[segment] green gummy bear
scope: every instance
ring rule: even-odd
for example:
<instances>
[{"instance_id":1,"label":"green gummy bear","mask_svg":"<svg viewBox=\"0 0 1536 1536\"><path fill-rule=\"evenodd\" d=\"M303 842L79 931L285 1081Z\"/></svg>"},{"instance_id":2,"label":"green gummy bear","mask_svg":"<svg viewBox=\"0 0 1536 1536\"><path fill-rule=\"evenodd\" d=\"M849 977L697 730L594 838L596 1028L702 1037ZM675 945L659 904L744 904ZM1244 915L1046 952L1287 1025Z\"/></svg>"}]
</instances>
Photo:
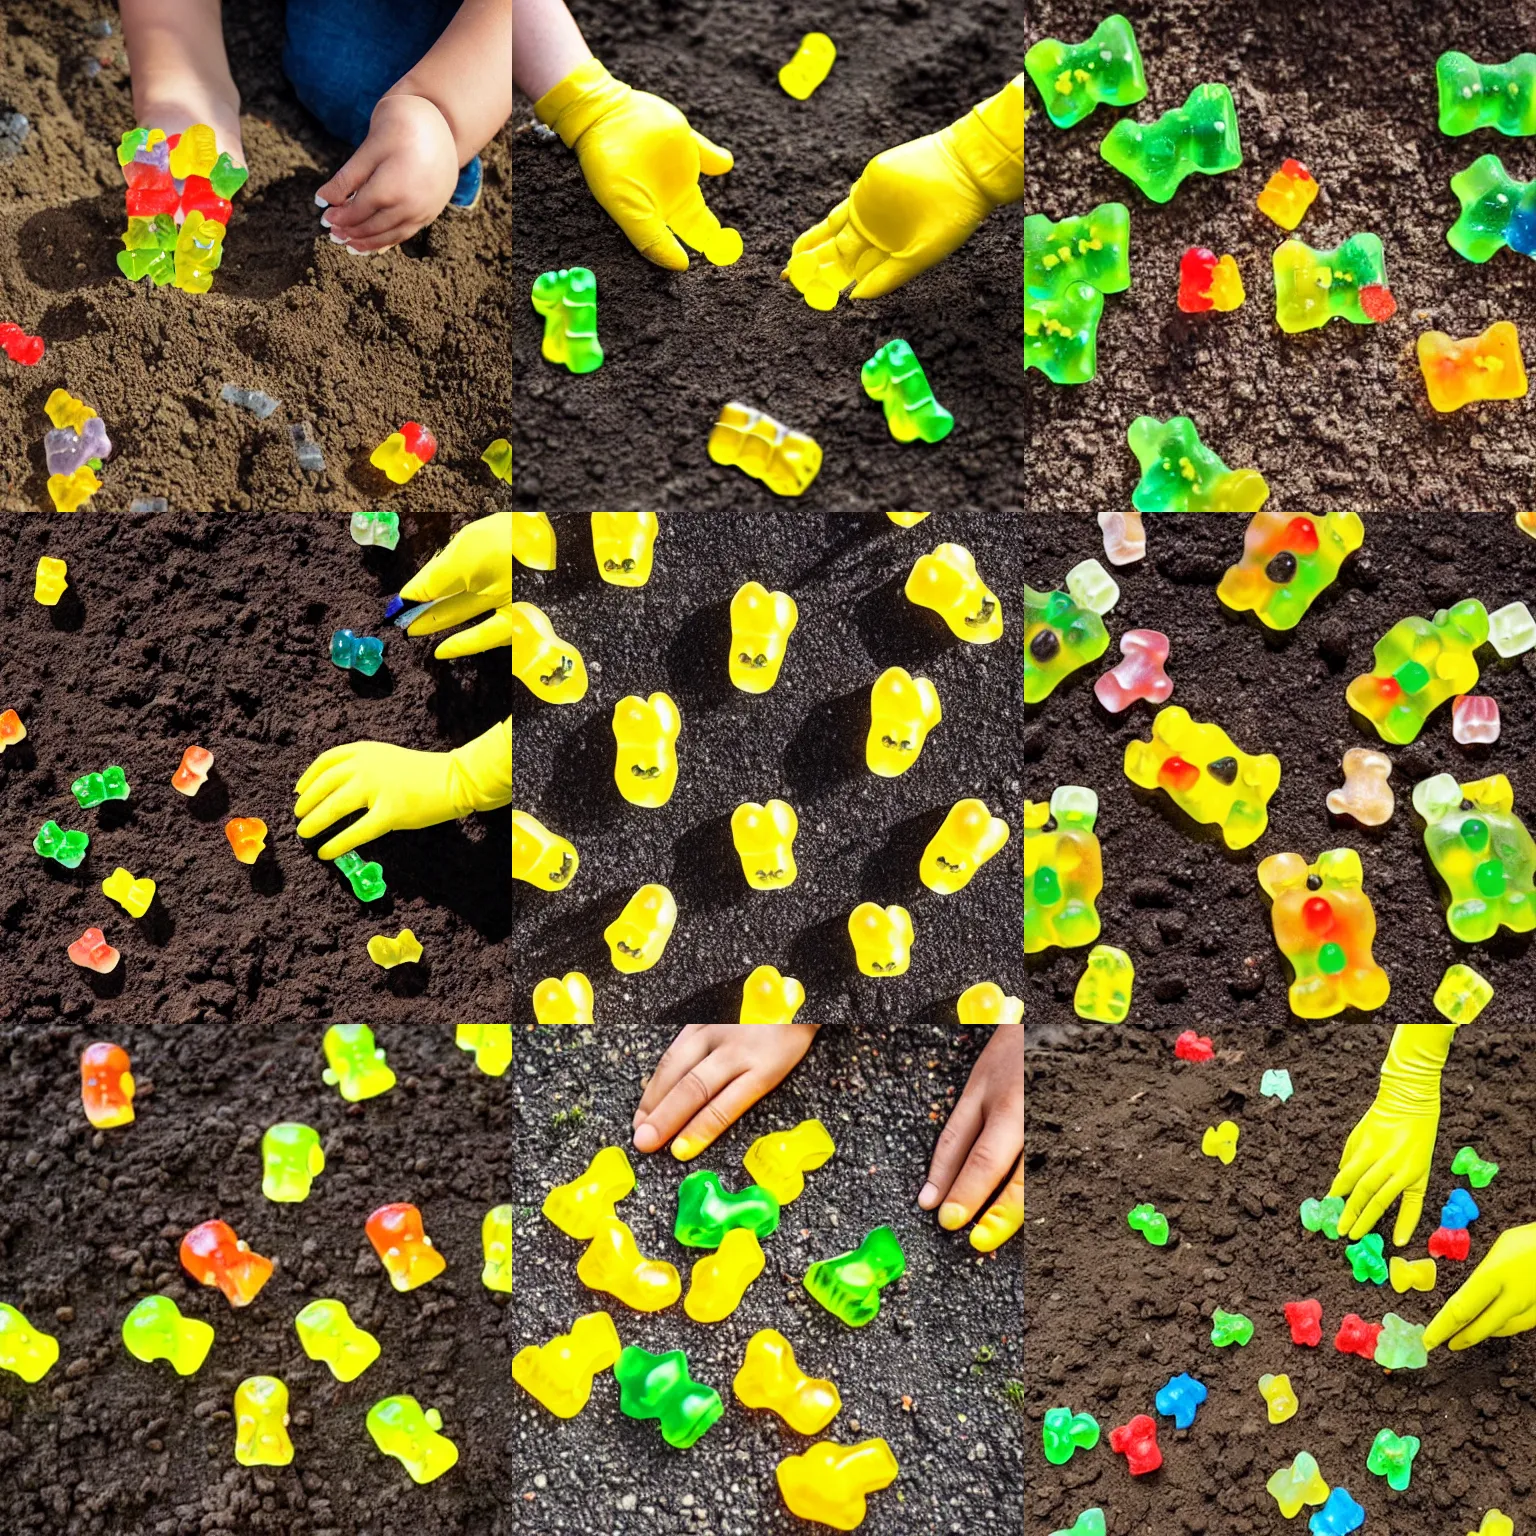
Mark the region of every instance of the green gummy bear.
<instances>
[{"instance_id":1,"label":"green gummy bear","mask_svg":"<svg viewBox=\"0 0 1536 1536\"><path fill-rule=\"evenodd\" d=\"M1462 205L1460 214L1447 233L1447 240L1453 249L1472 263L1485 263L1505 245L1521 254L1536 257L1536 180L1520 183L1509 176L1497 155L1485 154L1451 179L1450 186Z\"/></svg>"},{"instance_id":2,"label":"green gummy bear","mask_svg":"<svg viewBox=\"0 0 1536 1536\"><path fill-rule=\"evenodd\" d=\"M780 1220L780 1202L759 1184L751 1184L735 1194L725 1191L717 1174L710 1170L696 1170L685 1177L679 1188L675 1235L678 1242L691 1247L717 1248L729 1230L745 1228L761 1238L776 1230Z\"/></svg>"},{"instance_id":3,"label":"green gummy bear","mask_svg":"<svg viewBox=\"0 0 1536 1536\"><path fill-rule=\"evenodd\" d=\"M1098 797L1092 789L1076 785L1057 785L1048 803L1024 801L1025 954L1032 954L1052 946L1071 948L1094 942L1101 930L1101 920L1094 904L1103 886L1102 854L1094 829L1098 811ZM1026 690L1030 682L1026 659Z\"/></svg>"},{"instance_id":4,"label":"green gummy bear","mask_svg":"<svg viewBox=\"0 0 1536 1536\"><path fill-rule=\"evenodd\" d=\"M1025 703L1037 703L1047 697L1070 674L1098 658L1108 647L1109 637L1099 612L1079 601L1075 594L1058 590L1039 591L1027 585L1023 587L1025 638Z\"/></svg>"},{"instance_id":5,"label":"green gummy bear","mask_svg":"<svg viewBox=\"0 0 1536 1536\"><path fill-rule=\"evenodd\" d=\"M1028 215L1024 223L1024 267L1026 295L1033 299L1055 298L1073 283L1083 283L1108 296L1130 288L1129 254L1130 215L1125 203L1110 202L1097 205L1090 212L1053 223L1043 214Z\"/></svg>"},{"instance_id":6,"label":"green gummy bear","mask_svg":"<svg viewBox=\"0 0 1536 1536\"><path fill-rule=\"evenodd\" d=\"M1427 1364L1427 1352L1422 1340L1426 1325L1412 1325L1396 1314L1388 1313L1385 1317L1374 1355L1375 1363L1389 1370L1424 1368Z\"/></svg>"},{"instance_id":7,"label":"green gummy bear","mask_svg":"<svg viewBox=\"0 0 1536 1536\"><path fill-rule=\"evenodd\" d=\"M881 1288L900 1278L906 1267L905 1256L893 1231L888 1225L872 1229L856 1250L812 1265L803 1279L804 1288L829 1311L851 1327L863 1327L879 1313Z\"/></svg>"},{"instance_id":8,"label":"green gummy bear","mask_svg":"<svg viewBox=\"0 0 1536 1536\"><path fill-rule=\"evenodd\" d=\"M579 267L545 272L534 281L531 297L534 307L546 320L541 352L546 361L564 365L571 373L584 374L596 370L604 362L604 353L597 335L596 278L589 269Z\"/></svg>"},{"instance_id":9,"label":"green gummy bear","mask_svg":"<svg viewBox=\"0 0 1536 1536\"><path fill-rule=\"evenodd\" d=\"M268 1200L278 1203L294 1203L308 1199L313 1179L326 1167L318 1133L309 1125L289 1122L274 1125L265 1132L262 1143L263 1193Z\"/></svg>"},{"instance_id":10,"label":"green gummy bear","mask_svg":"<svg viewBox=\"0 0 1536 1536\"><path fill-rule=\"evenodd\" d=\"M227 151L220 153L209 175L210 184L216 196L229 201L246 184L249 174L247 168L235 166Z\"/></svg>"},{"instance_id":11,"label":"green gummy bear","mask_svg":"<svg viewBox=\"0 0 1536 1536\"><path fill-rule=\"evenodd\" d=\"M65 831L50 819L43 824L34 840L33 848L41 857L54 859L65 868L76 869L85 857L90 839L86 833L76 830Z\"/></svg>"},{"instance_id":12,"label":"green gummy bear","mask_svg":"<svg viewBox=\"0 0 1536 1536\"><path fill-rule=\"evenodd\" d=\"M1096 1446L1100 1437L1100 1427L1096 1419L1086 1412L1074 1414L1070 1407L1055 1407L1046 1411L1042 1427L1043 1450L1047 1461L1058 1466L1068 1463L1078 1449L1089 1450Z\"/></svg>"},{"instance_id":13,"label":"green gummy bear","mask_svg":"<svg viewBox=\"0 0 1536 1536\"><path fill-rule=\"evenodd\" d=\"M1483 1160L1471 1145L1460 1147L1453 1160L1452 1172L1459 1176L1464 1176L1474 1188L1481 1189L1486 1188L1500 1168L1496 1162Z\"/></svg>"},{"instance_id":14,"label":"green gummy bear","mask_svg":"<svg viewBox=\"0 0 1536 1536\"><path fill-rule=\"evenodd\" d=\"M1246 1315L1229 1313L1217 1308L1212 1315L1211 1343L1220 1348L1235 1344L1242 1348L1253 1338L1254 1324Z\"/></svg>"},{"instance_id":15,"label":"green gummy bear","mask_svg":"<svg viewBox=\"0 0 1536 1536\"><path fill-rule=\"evenodd\" d=\"M1458 694L1472 693L1481 674L1474 653L1488 638L1489 618L1480 600L1465 599L1435 614L1431 621L1413 615L1398 621L1375 645L1373 671L1355 677L1345 690L1348 705L1373 723L1383 741L1403 746L1415 739L1434 710Z\"/></svg>"},{"instance_id":16,"label":"green gummy bear","mask_svg":"<svg viewBox=\"0 0 1536 1536\"><path fill-rule=\"evenodd\" d=\"M376 1045L372 1029L366 1025L330 1025L323 1039L323 1049L328 1065L321 1077L327 1084L336 1087L347 1102L356 1102L377 1096L393 1088L397 1076L387 1063L384 1050Z\"/></svg>"},{"instance_id":17,"label":"green gummy bear","mask_svg":"<svg viewBox=\"0 0 1536 1536\"><path fill-rule=\"evenodd\" d=\"M86 773L71 784L71 791L82 809L93 809L108 800L126 800L129 796L130 788L122 768L117 766L109 766L103 773Z\"/></svg>"},{"instance_id":18,"label":"green gummy bear","mask_svg":"<svg viewBox=\"0 0 1536 1536\"><path fill-rule=\"evenodd\" d=\"M1204 84L1193 88L1183 107L1171 109L1151 124L1139 124L1126 118L1115 124L1100 146L1101 157L1132 180L1151 201L1168 202L1184 179L1195 172L1214 176L1235 169L1243 163L1236 112L1230 89L1223 84Z\"/></svg>"},{"instance_id":19,"label":"green gummy bear","mask_svg":"<svg viewBox=\"0 0 1536 1536\"><path fill-rule=\"evenodd\" d=\"M1328 1197L1322 1200L1310 1199L1303 1202L1299 1210L1300 1222L1307 1231L1321 1231L1328 1240L1335 1241L1340 1237L1338 1225L1347 1204L1342 1197Z\"/></svg>"},{"instance_id":20,"label":"green gummy bear","mask_svg":"<svg viewBox=\"0 0 1536 1536\"><path fill-rule=\"evenodd\" d=\"M1513 790L1503 773L1461 785L1448 773L1421 781L1413 791L1414 810L1425 820L1425 848L1451 895L1446 920L1453 935L1464 943L1477 943L1491 938L1501 925L1519 933L1536 929L1536 845L1513 808Z\"/></svg>"},{"instance_id":21,"label":"green gummy bear","mask_svg":"<svg viewBox=\"0 0 1536 1536\"><path fill-rule=\"evenodd\" d=\"M675 1350L657 1355L637 1346L624 1347L613 1369L619 1387L621 1412L636 1420L658 1420L664 1440L676 1449L684 1449L696 1443L723 1413L722 1399L713 1388L692 1380L685 1351Z\"/></svg>"},{"instance_id":22,"label":"green gummy bear","mask_svg":"<svg viewBox=\"0 0 1536 1536\"><path fill-rule=\"evenodd\" d=\"M1446 51L1437 59L1436 70L1440 131L1449 136L1463 135L1488 126L1509 137L1536 135L1536 54L1523 52L1503 64L1481 65L1459 51Z\"/></svg>"},{"instance_id":23,"label":"green gummy bear","mask_svg":"<svg viewBox=\"0 0 1536 1536\"><path fill-rule=\"evenodd\" d=\"M881 347L861 368L861 382L867 395L882 402L888 429L897 442L910 442L920 437L924 442L935 443L948 436L954 425L953 415L936 400L922 367L909 343L902 339L894 339Z\"/></svg>"},{"instance_id":24,"label":"green gummy bear","mask_svg":"<svg viewBox=\"0 0 1536 1536\"><path fill-rule=\"evenodd\" d=\"M1386 281L1383 247L1378 236L1368 233L1357 233L1332 250L1316 250L1292 236L1274 250L1273 266L1276 294L1276 321L1285 332L1293 334L1321 327L1334 317L1343 317L1356 324L1373 324L1390 318L1397 308Z\"/></svg>"},{"instance_id":25,"label":"green gummy bear","mask_svg":"<svg viewBox=\"0 0 1536 1536\"><path fill-rule=\"evenodd\" d=\"M1103 292L1084 283L1076 283L1051 299L1025 299L1024 370L1038 369L1055 385L1075 385L1090 382L1097 374L1096 334L1104 303Z\"/></svg>"},{"instance_id":26,"label":"green gummy bear","mask_svg":"<svg viewBox=\"0 0 1536 1536\"><path fill-rule=\"evenodd\" d=\"M1050 38L1035 43L1025 54L1025 68L1041 96L1049 119L1059 128L1071 127L1092 113L1100 102L1110 106L1131 106L1145 98L1147 91L1143 66L1132 25L1125 16L1115 13L1105 18L1086 41L1072 46Z\"/></svg>"},{"instance_id":27,"label":"green gummy bear","mask_svg":"<svg viewBox=\"0 0 1536 1536\"><path fill-rule=\"evenodd\" d=\"M147 148L149 131L142 126L123 131L117 151L117 158L121 167L129 164L140 149Z\"/></svg>"},{"instance_id":28,"label":"green gummy bear","mask_svg":"<svg viewBox=\"0 0 1536 1536\"><path fill-rule=\"evenodd\" d=\"M1383 1428L1376 1436L1368 1456L1367 1466L1371 1473L1384 1477L1395 1491L1405 1491L1410 1485L1412 1463L1421 1446L1420 1438L1413 1436L1399 1436L1389 1428ZM1381 1348L1378 1342L1377 1358L1379 1362Z\"/></svg>"},{"instance_id":29,"label":"green gummy bear","mask_svg":"<svg viewBox=\"0 0 1536 1536\"><path fill-rule=\"evenodd\" d=\"M121 1331L125 1347L138 1360L148 1363L160 1360L167 1360L180 1376L195 1374L205 1360L215 1337L214 1328L201 1320L183 1317L174 1299L157 1295L143 1298L124 1319Z\"/></svg>"},{"instance_id":30,"label":"green gummy bear","mask_svg":"<svg viewBox=\"0 0 1536 1536\"><path fill-rule=\"evenodd\" d=\"M383 896L387 889L381 866L375 862L364 862L360 854L353 850L339 856L335 862L337 869L345 875L358 899L364 902L371 902Z\"/></svg>"},{"instance_id":31,"label":"green gummy bear","mask_svg":"<svg viewBox=\"0 0 1536 1536\"><path fill-rule=\"evenodd\" d=\"M1082 1512L1069 1530L1057 1530L1051 1536L1106 1536L1106 1518L1101 1508L1093 1507Z\"/></svg>"},{"instance_id":32,"label":"green gummy bear","mask_svg":"<svg viewBox=\"0 0 1536 1536\"><path fill-rule=\"evenodd\" d=\"M1349 1262L1355 1279L1362 1283L1383 1284L1388 1276L1389 1268L1383 1253L1384 1241L1381 1234L1373 1232L1346 1247L1345 1254Z\"/></svg>"},{"instance_id":33,"label":"green gummy bear","mask_svg":"<svg viewBox=\"0 0 1536 1536\"><path fill-rule=\"evenodd\" d=\"M1140 463L1142 474L1131 501L1140 512L1257 511L1268 498L1270 488L1256 469L1229 470L1222 460L1204 445L1191 418L1176 416L1163 423L1145 415L1134 420L1127 433L1128 444Z\"/></svg>"},{"instance_id":34,"label":"green gummy bear","mask_svg":"<svg viewBox=\"0 0 1536 1536\"><path fill-rule=\"evenodd\" d=\"M1143 1235L1148 1243L1155 1246L1165 1246L1169 1239L1170 1230L1167 1218L1148 1202L1133 1208L1127 1215L1127 1226Z\"/></svg>"}]
</instances>

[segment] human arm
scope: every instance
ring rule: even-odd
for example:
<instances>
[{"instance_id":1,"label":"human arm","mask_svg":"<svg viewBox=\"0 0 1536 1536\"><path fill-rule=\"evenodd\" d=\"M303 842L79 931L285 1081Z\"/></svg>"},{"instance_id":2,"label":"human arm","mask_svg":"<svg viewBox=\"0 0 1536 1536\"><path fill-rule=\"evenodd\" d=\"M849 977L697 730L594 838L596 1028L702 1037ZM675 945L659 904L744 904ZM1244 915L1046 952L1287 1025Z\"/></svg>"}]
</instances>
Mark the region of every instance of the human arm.
<instances>
[{"instance_id":1,"label":"human arm","mask_svg":"<svg viewBox=\"0 0 1536 1536\"><path fill-rule=\"evenodd\" d=\"M244 165L239 116L241 100L229 67L222 31L220 0L120 0L120 14L124 41L130 64L134 114L139 125L174 134L200 122L213 127L220 150L228 152L235 164Z\"/></svg>"},{"instance_id":2,"label":"human arm","mask_svg":"<svg viewBox=\"0 0 1536 1536\"><path fill-rule=\"evenodd\" d=\"M576 67L593 56L564 0L513 0L513 74L515 85L533 100L539 99Z\"/></svg>"}]
</instances>

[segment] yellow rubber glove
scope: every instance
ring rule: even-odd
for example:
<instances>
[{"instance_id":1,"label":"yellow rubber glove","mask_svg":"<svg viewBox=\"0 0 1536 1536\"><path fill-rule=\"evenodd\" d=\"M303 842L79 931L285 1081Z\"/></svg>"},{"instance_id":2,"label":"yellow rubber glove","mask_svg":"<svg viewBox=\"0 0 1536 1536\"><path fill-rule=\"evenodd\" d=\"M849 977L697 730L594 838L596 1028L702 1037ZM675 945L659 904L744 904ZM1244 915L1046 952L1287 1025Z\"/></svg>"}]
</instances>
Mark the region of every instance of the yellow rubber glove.
<instances>
[{"instance_id":1,"label":"yellow rubber glove","mask_svg":"<svg viewBox=\"0 0 1536 1536\"><path fill-rule=\"evenodd\" d=\"M1423 1342L1428 1350L1448 1341L1451 1351L1463 1350L1490 1337L1507 1337L1536 1327L1536 1223L1505 1230L1473 1272L1426 1327Z\"/></svg>"},{"instance_id":2,"label":"yellow rubber glove","mask_svg":"<svg viewBox=\"0 0 1536 1536\"><path fill-rule=\"evenodd\" d=\"M1338 1228L1356 1241L1370 1231L1391 1204L1401 1196L1393 1241L1399 1247L1410 1241L1422 1211L1440 1115L1440 1081L1457 1025L1398 1025L1380 1073L1378 1097L1347 1139L1329 1195L1348 1197Z\"/></svg>"},{"instance_id":3,"label":"yellow rubber glove","mask_svg":"<svg viewBox=\"0 0 1536 1536\"><path fill-rule=\"evenodd\" d=\"M873 158L840 204L821 222L795 240L789 263L783 274L814 310L832 310L844 288L853 283L852 299L874 298L894 290L959 247L995 208L1023 198L1023 74L948 128L887 150Z\"/></svg>"},{"instance_id":4,"label":"yellow rubber glove","mask_svg":"<svg viewBox=\"0 0 1536 1536\"><path fill-rule=\"evenodd\" d=\"M592 194L642 255L657 265L677 272L688 269L688 258L675 235L717 267L733 264L742 255L743 243L738 231L724 227L706 204L699 186L700 173L717 176L733 169L732 153L692 129L684 115L666 100L618 82L598 60L589 57L535 103L536 116L575 151Z\"/></svg>"},{"instance_id":5,"label":"yellow rubber glove","mask_svg":"<svg viewBox=\"0 0 1536 1536\"><path fill-rule=\"evenodd\" d=\"M491 610L490 618L438 644L434 654L441 659L452 659L511 644L512 512L492 514L467 525L402 588L400 596L411 603L434 601L437 605L412 623L407 632L413 636L439 632Z\"/></svg>"},{"instance_id":6,"label":"yellow rubber glove","mask_svg":"<svg viewBox=\"0 0 1536 1536\"><path fill-rule=\"evenodd\" d=\"M511 804L511 723L510 718L462 747L446 753L415 751L380 742L358 742L333 748L319 755L297 782L295 815L301 818L297 831L301 838L315 837L347 814L366 808L368 813L319 848L319 858L329 861L391 830L416 829Z\"/></svg>"}]
</instances>

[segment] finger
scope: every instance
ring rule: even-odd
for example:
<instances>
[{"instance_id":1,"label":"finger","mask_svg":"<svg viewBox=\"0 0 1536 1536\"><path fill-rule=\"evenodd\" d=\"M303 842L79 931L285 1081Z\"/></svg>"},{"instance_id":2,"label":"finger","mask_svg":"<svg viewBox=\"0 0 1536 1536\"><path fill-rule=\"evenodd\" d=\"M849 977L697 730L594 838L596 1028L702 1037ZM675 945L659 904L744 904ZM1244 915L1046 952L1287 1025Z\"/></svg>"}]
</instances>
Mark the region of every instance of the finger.
<instances>
[{"instance_id":1,"label":"finger","mask_svg":"<svg viewBox=\"0 0 1536 1536\"><path fill-rule=\"evenodd\" d=\"M512 640L512 622L510 610L497 612L478 624L441 642L433 653L439 660L450 660L510 645Z\"/></svg>"},{"instance_id":2,"label":"finger","mask_svg":"<svg viewBox=\"0 0 1536 1536\"><path fill-rule=\"evenodd\" d=\"M1448 1347L1454 1353L1471 1347L1503 1331L1522 1310L1520 1299L1504 1290L1486 1308L1465 1327L1450 1339Z\"/></svg>"},{"instance_id":3,"label":"finger","mask_svg":"<svg viewBox=\"0 0 1536 1536\"><path fill-rule=\"evenodd\" d=\"M771 1085L763 1074L749 1070L731 1080L692 1117L672 1143L671 1152L678 1161L686 1161L707 1148L761 1098Z\"/></svg>"},{"instance_id":4,"label":"finger","mask_svg":"<svg viewBox=\"0 0 1536 1536\"><path fill-rule=\"evenodd\" d=\"M451 628L496 606L495 597L473 592L460 592L451 596L436 599L432 608L413 621L406 631L412 637L435 633L444 629Z\"/></svg>"},{"instance_id":5,"label":"finger","mask_svg":"<svg viewBox=\"0 0 1536 1536\"><path fill-rule=\"evenodd\" d=\"M659 1060L646 1085L632 1122L636 1128L648 1118L650 1111L660 1104L681 1077L705 1058L710 1048L706 1026L684 1026Z\"/></svg>"},{"instance_id":6,"label":"finger","mask_svg":"<svg viewBox=\"0 0 1536 1536\"><path fill-rule=\"evenodd\" d=\"M1360 1141L1358 1125L1348 1139L1341 1154L1339 1169L1328 1192L1328 1198L1347 1197L1371 1163L1371 1157L1355 1151Z\"/></svg>"},{"instance_id":7,"label":"finger","mask_svg":"<svg viewBox=\"0 0 1536 1536\"><path fill-rule=\"evenodd\" d=\"M1372 1162L1361 1175L1352 1189L1338 1223L1338 1230L1347 1234L1354 1240L1354 1230L1358 1224L1360 1214L1390 1176L1390 1164L1379 1159Z\"/></svg>"},{"instance_id":8,"label":"finger","mask_svg":"<svg viewBox=\"0 0 1536 1536\"><path fill-rule=\"evenodd\" d=\"M1404 1193L1408 1182L1407 1178L1399 1173L1394 1173L1378 1187L1349 1233L1351 1240L1356 1241L1375 1228L1393 1202Z\"/></svg>"},{"instance_id":9,"label":"finger","mask_svg":"<svg viewBox=\"0 0 1536 1536\"><path fill-rule=\"evenodd\" d=\"M337 763L312 782L296 803L294 809L295 816L302 818L320 804L333 792L345 784L351 778L352 770L348 763Z\"/></svg>"},{"instance_id":10,"label":"finger","mask_svg":"<svg viewBox=\"0 0 1536 1536\"><path fill-rule=\"evenodd\" d=\"M390 817L382 804L377 804L364 816L323 845L317 852L321 860L333 860L363 844L370 842L392 830Z\"/></svg>"},{"instance_id":11,"label":"finger","mask_svg":"<svg viewBox=\"0 0 1536 1536\"><path fill-rule=\"evenodd\" d=\"M1003 1122L1003 1117L993 1113L988 1119L939 1211L939 1225L947 1230L958 1230L994 1195L1006 1178L1015 1153L1009 1128Z\"/></svg>"},{"instance_id":12,"label":"finger","mask_svg":"<svg viewBox=\"0 0 1536 1536\"><path fill-rule=\"evenodd\" d=\"M331 748L319 755L305 771L295 785L295 793L302 793L318 776L329 768L349 760L356 751L358 744L353 743Z\"/></svg>"},{"instance_id":13,"label":"finger","mask_svg":"<svg viewBox=\"0 0 1536 1536\"><path fill-rule=\"evenodd\" d=\"M1472 1275L1445 1304L1426 1327L1423 1339L1426 1349L1432 1349L1457 1335L1478 1316L1497 1296L1499 1288L1494 1279L1475 1270Z\"/></svg>"},{"instance_id":14,"label":"finger","mask_svg":"<svg viewBox=\"0 0 1536 1536\"><path fill-rule=\"evenodd\" d=\"M644 192L625 197L622 208L608 207L609 214L614 217L624 234L644 258L668 270L683 271L689 267L686 253L668 228L660 211Z\"/></svg>"},{"instance_id":15,"label":"finger","mask_svg":"<svg viewBox=\"0 0 1536 1536\"><path fill-rule=\"evenodd\" d=\"M402 208L396 198L386 197L372 185L344 210L345 218L339 213L331 226L332 237L340 236L347 245L374 239L405 222Z\"/></svg>"},{"instance_id":16,"label":"finger","mask_svg":"<svg viewBox=\"0 0 1536 1536\"><path fill-rule=\"evenodd\" d=\"M1426 1190L1424 1185L1416 1183L1414 1187L1406 1189L1403 1193L1394 1232L1394 1245L1401 1248L1411 1240L1422 1213Z\"/></svg>"},{"instance_id":17,"label":"finger","mask_svg":"<svg viewBox=\"0 0 1536 1536\"><path fill-rule=\"evenodd\" d=\"M382 233L363 238L350 235L346 242L346 249L354 254L377 255L396 248L414 236L423 226L412 221L398 222Z\"/></svg>"},{"instance_id":18,"label":"finger","mask_svg":"<svg viewBox=\"0 0 1536 1536\"><path fill-rule=\"evenodd\" d=\"M898 288L926 269L926 264L918 260L891 256L880 261L856 283L849 297L855 299L877 298Z\"/></svg>"},{"instance_id":19,"label":"finger","mask_svg":"<svg viewBox=\"0 0 1536 1536\"><path fill-rule=\"evenodd\" d=\"M948 1193L982 1126L984 1115L979 1097L966 1093L952 1111L936 1145L930 1164L926 1182L918 1196L919 1208L932 1210Z\"/></svg>"},{"instance_id":20,"label":"finger","mask_svg":"<svg viewBox=\"0 0 1536 1536\"><path fill-rule=\"evenodd\" d=\"M640 1150L650 1150L674 1138L732 1080L749 1069L745 1061L728 1061L726 1053L718 1049L711 1049L702 1060L683 1074L637 1130L635 1140ZM651 1144L641 1147L641 1138L648 1127L653 1134L645 1139Z\"/></svg>"},{"instance_id":21,"label":"finger","mask_svg":"<svg viewBox=\"0 0 1536 1536\"><path fill-rule=\"evenodd\" d=\"M317 189L315 196L316 203L333 219L343 207L367 182L382 159L380 148L365 141L331 178Z\"/></svg>"},{"instance_id":22,"label":"finger","mask_svg":"<svg viewBox=\"0 0 1536 1536\"><path fill-rule=\"evenodd\" d=\"M792 246L792 255L812 249L832 239L846 222L849 203L845 197L827 216L797 237Z\"/></svg>"},{"instance_id":23,"label":"finger","mask_svg":"<svg viewBox=\"0 0 1536 1536\"><path fill-rule=\"evenodd\" d=\"M1021 1229L1024 1218L1023 1160L1021 1156L1012 1177L1000 1196L978 1221L971 1231L970 1240L972 1247L983 1253L994 1251Z\"/></svg>"},{"instance_id":24,"label":"finger","mask_svg":"<svg viewBox=\"0 0 1536 1536\"><path fill-rule=\"evenodd\" d=\"M734 157L728 149L716 144L696 130L690 130L700 156L700 169L703 174L714 176L728 172L734 167Z\"/></svg>"},{"instance_id":25,"label":"finger","mask_svg":"<svg viewBox=\"0 0 1536 1536\"><path fill-rule=\"evenodd\" d=\"M322 832L344 816L363 808L369 801L368 789L361 778L349 778L300 820L297 832L300 838L307 839Z\"/></svg>"},{"instance_id":26,"label":"finger","mask_svg":"<svg viewBox=\"0 0 1536 1536\"><path fill-rule=\"evenodd\" d=\"M1521 1311L1495 1331L1495 1337L1509 1337L1536 1328L1536 1305Z\"/></svg>"},{"instance_id":27,"label":"finger","mask_svg":"<svg viewBox=\"0 0 1536 1536\"><path fill-rule=\"evenodd\" d=\"M701 252L713 266L729 266L739 259L743 248L739 232L723 227L719 219L708 207L696 182L686 190L680 203L671 210L668 220L670 226L688 246Z\"/></svg>"},{"instance_id":28,"label":"finger","mask_svg":"<svg viewBox=\"0 0 1536 1536\"><path fill-rule=\"evenodd\" d=\"M349 196L327 208L321 218L322 226L330 232L333 238L344 238L388 206L390 201L373 175L375 165Z\"/></svg>"}]
</instances>

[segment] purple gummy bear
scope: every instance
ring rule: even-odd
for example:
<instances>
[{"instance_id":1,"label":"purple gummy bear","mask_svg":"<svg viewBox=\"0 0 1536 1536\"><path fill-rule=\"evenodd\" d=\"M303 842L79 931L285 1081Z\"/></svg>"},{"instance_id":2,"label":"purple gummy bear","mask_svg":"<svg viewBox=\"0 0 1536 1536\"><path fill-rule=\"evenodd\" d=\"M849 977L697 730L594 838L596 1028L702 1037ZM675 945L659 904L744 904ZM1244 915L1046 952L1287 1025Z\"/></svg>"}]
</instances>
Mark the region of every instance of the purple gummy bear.
<instances>
[{"instance_id":1,"label":"purple gummy bear","mask_svg":"<svg viewBox=\"0 0 1536 1536\"><path fill-rule=\"evenodd\" d=\"M1174 684L1163 669L1171 648L1168 636L1156 631L1137 629L1128 631L1121 637L1120 646L1124 660L1112 670L1099 678L1094 687L1095 695L1106 710L1118 714L1138 700L1145 699L1160 705L1172 694Z\"/></svg>"},{"instance_id":2,"label":"purple gummy bear","mask_svg":"<svg viewBox=\"0 0 1536 1536\"><path fill-rule=\"evenodd\" d=\"M161 139L151 148L141 148L134 154L134 163L153 166L163 172L169 172L169 145L167 139Z\"/></svg>"},{"instance_id":3,"label":"purple gummy bear","mask_svg":"<svg viewBox=\"0 0 1536 1536\"><path fill-rule=\"evenodd\" d=\"M101 417L94 416L85 420L83 434L72 428L52 429L45 436L45 455L50 475L68 475L93 458L105 460L113 449Z\"/></svg>"}]
</instances>

